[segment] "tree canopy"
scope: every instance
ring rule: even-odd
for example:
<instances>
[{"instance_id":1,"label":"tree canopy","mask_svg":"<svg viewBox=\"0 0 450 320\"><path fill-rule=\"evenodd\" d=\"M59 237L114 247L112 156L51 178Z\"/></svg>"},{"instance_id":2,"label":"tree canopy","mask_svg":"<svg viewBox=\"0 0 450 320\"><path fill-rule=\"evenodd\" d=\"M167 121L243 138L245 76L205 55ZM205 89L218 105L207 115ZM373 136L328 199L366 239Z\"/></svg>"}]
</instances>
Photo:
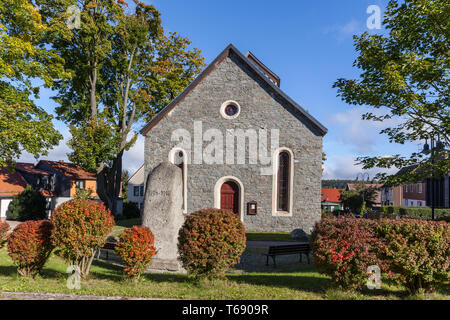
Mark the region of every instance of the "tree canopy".
<instances>
[{"instance_id":1,"label":"tree canopy","mask_svg":"<svg viewBox=\"0 0 450 320\"><path fill-rule=\"evenodd\" d=\"M450 163L447 149L450 144L450 91L449 87L450 51L450 2L446 0L410 0L400 1L391 0L386 9L383 23L388 35L363 33L359 36L354 36L355 48L359 54L353 65L361 70L360 79L338 79L333 86L338 89L338 95L349 104L370 106L376 110L364 114L362 118L366 120L381 121L392 119L399 119L399 124L384 129L379 133L388 135L389 142L402 144L420 141L429 143L432 137L441 142L424 152L417 152L407 156L396 155L358 158L358 163L363 165L363 170L375 167L386 168L396 167L400 168L413 165L420 170L404 170L403 174L395 175L379 174L376 178L391 185L417 181L433 176L438 177L446 175L450 170Z\"/></svg>"},{"instance_id":2,"label":"tree canopy","mask_svg":"<svg viewBox=\"0 0 450 320\"><path fill-rule=\"evenodd\" d=\"M136 0L129 8L125 1L101 0L91 0L77 1L79 12L79 26L71 27L67 23L74 13L70 8L74 2L70 0L35 0L48 28L44 44L53 48L64 61L64 68L72 77L53 82L53 88L57 93L54 99L59 105L56 110L58 117L69 125L72 138L68 143L72 150L69 159L87 170L97 173L97 192L99 196L114 213L116 200L120 191L123 153L135 143L137 136L134 126L142 120L147 121L153 118L158 111L180 93L204 67L204 60L199 50L189 48L190 40L175 33L165 34L161 24L160 12L152 5L147 5Z\"/></svg>"},{"instance_id":3,"label":"tree canopy","mask_svg":"<svg viewBox=\"0 0 450 320\"><path fill-rule=\"evenodd\" d=\"M6 166L10 160L18 159L22 152L26 151L34 155L47 154L47 150L58 144L62 137L54 128L52 122L52 116L33 102L33 98L37 98L41 87L51 87L56 79L60 79L68 76L62 68L62 59L56 55L54 51L38 46L48 27L42 23L40 12L29 0L1 0L0 5L0 166Z\"/></svg>"}]
</instances>

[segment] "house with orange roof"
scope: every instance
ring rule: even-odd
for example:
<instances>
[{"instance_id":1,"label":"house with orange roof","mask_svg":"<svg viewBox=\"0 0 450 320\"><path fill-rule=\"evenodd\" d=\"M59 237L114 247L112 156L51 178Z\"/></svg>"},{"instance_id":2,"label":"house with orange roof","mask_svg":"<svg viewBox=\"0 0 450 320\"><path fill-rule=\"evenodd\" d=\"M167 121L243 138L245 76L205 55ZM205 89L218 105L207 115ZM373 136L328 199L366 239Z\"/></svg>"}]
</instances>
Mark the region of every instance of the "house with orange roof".
<instances>
[{"instance_id":1,"label":"house with orange roof","mask_svg":"<svg viewBox=\"0 0 450 320\"><path fill-rule=\"evenodd\" d=\"M6 218L8 207L14 196L15 196L24 190L27 185L27 183L20 173L9 168L0 167L0 218Z\"/></svg>"},{"instance_id":2,"label":"house with orange roof","mask_svg":"<svg viewBox=\"0 0 450 320\"><path fill-rule=\"evenodd\" d=\"M333 212L338 210L342 210L343 208L340 198L340 190L338 189L326 188L322 188L321 191L321 205L323 212L327 213L329 212Z\"/></svg>"},{"instance_id":3,"label":"house with orange roof","mask_svg":"<svg viewBox=\"0 0 450 320\"><path fill-rule=\"evenodd\" d=\"M59 161L41 160L35 167L35 169L47 172L53 175L55 178L53 190L58 197L70 198L74 197L78 189L89 190L92 197L97 197L96 186L96 175L83 169L79 166L70 162Z\"/></svg>"}]
</instances>

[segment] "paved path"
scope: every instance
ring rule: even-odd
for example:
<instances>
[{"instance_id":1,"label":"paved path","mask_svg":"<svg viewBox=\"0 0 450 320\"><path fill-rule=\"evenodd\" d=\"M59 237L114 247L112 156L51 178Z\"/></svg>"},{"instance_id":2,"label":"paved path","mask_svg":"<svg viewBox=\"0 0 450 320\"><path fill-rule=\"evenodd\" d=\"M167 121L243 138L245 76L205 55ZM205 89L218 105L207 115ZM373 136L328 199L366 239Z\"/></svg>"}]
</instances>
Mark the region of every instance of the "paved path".
<instances>
[{"instance_id":1,"label":"paved path","mask_svg":"<svg viewBox=\"0 0 450 320\"><path fill-rule=\"evenodd\" d=\"M0 300L166 300L168 299L150 298L127 297L119 296L105 296L85 295L67 294L45 293L19 292L8 292L0 291Z\"/></svg>"},{"instance_id":2,"label":"paved path","mask_svg":"<svg viewBox=\"0 0 450 320\"><path fill-rule=\"evenodd\" d=\"M10 227L10 231L12 231L15 227L21 223L20 221L5 220L4 218L0 219L4 222L7 222L8 223Z\"/></svg>"}]
</instances>

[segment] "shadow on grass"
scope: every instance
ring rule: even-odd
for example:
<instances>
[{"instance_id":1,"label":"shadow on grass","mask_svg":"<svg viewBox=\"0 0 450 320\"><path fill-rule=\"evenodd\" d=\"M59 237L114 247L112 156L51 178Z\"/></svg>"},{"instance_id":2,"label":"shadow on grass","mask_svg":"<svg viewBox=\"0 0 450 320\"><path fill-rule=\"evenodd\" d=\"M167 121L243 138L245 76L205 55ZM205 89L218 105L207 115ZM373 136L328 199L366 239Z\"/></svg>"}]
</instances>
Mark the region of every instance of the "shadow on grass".
<instances>
[{"instance_id":1,"label":"shadow on grass","mask_svg":"<svg viewBox=\"0 0 450 320\"><path fill-rule=\"evenodd\" d=\"M316 293L324 293L331 285L329 278L316 277L309 274L302 275L301 273L294 275L272 274L253 274L231 275L227 276L228 280L241 284L245 283L245 284L266 286L286 288Z\"/></svg>"},{"instance_id":2,"label":"shadow on grass","mask_svg":"<svg viewBox=\"0 0 450 320\"><path fill-rule=\"evenodd\" d=\"M4 276L13 276L18 274L17 272L17 268L14 266L0 266L0 274Z\"/></svg>"}]
</instances>

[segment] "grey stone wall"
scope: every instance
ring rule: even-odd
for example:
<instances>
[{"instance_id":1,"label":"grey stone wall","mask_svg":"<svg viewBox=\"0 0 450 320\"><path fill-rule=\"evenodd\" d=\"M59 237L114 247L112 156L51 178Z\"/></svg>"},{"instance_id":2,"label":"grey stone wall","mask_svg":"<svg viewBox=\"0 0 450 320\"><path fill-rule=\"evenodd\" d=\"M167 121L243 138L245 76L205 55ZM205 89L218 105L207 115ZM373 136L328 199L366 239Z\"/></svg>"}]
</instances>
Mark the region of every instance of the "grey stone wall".
<instances>
[{"instance_id":1,"label":"grey stone wall","mask_svg":"<svg viewBox=\"0 0 450 320\"><path fill-rule=\"evenodd\" d=\"M199 209L214 207L214 187L218 179L225 176L234 176L241 180L244 186L244 210L243 221L248 231L291 231L299 227L309 233L315 222L320 219L320 205L322 166L321 158L322 146L322 136L310 123L292 111L290 107L272 93L261 79L245 66L233 54L223 60L193 89L178 104L174 109L148 132L145 142L145 176L162 161L167 161L170 150L176 145L178 141L171 141L172 131L182 128L188 130L193 135L194 121L202 121L203 132L210 128L219 129L223 134L225 145L225 133L227 129L250 129L280 129L279 146L290 148L294 154L293 214L291 217L272 217L272 176L260 175L260 165L248 164L248 152L246 156L246 164L223 165L189 164L187 172L187 209L189 213ZM235 100L241 105L241 111L238 118L231 120L222 117L219 110L222 103L228 100ZM247 202L253 200L258 202L258 214L254 216L247 215ZM204 141L203 148L209 143Z\"/></svg>"}]
</instances>

